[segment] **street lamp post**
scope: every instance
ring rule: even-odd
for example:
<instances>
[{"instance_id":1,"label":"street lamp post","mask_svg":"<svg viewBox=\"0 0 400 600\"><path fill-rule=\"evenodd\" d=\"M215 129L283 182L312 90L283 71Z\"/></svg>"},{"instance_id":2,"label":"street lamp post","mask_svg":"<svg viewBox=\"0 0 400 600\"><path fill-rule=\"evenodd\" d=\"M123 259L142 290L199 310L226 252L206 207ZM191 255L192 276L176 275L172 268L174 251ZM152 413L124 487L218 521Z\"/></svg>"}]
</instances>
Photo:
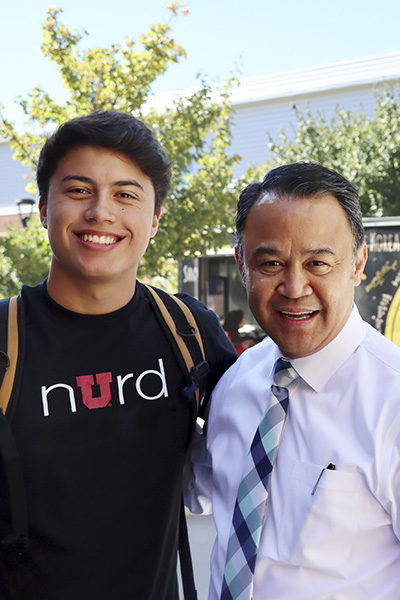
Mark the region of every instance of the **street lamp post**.
<instances>
[{"instance_id":1,"label":"street lamp post","mask_svg":"<svg viewBox=\"0 0 400 600\"><path fill-rule=\"evenodd\" d=\"M22 198L24 199L17 200L16 203L18 207L18 210L21 223L24 228L27 227L28 222L31 218L33 213L33 208L35 204L34 200L30 198ZM28 212L30 213L24 216L22 214ZM23 208L24 206L28 207L24 210Z\"/></svg>"}]
</instances>

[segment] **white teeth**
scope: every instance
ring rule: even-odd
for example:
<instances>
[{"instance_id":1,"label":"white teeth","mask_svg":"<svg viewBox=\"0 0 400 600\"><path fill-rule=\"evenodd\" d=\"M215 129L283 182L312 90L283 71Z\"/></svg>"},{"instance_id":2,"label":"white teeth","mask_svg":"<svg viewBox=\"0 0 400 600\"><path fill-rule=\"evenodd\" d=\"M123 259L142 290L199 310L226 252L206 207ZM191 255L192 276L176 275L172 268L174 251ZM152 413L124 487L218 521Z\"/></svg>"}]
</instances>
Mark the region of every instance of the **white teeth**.
<instances>
[{"instance_id":1,"label":"white teeth","mask_svg":"<svg viewBox=\"0 0 400 600\"><path fill-rule=\"evenodd\" d=\"M310 317L313 311L305 313L291 313L283 311L280 312L283 314L283 315L296 320L302 320L306 319Z\"/></svg>"},{"instance_id":2,"label":"white teeth","mask_svg":"<svg viewBox=\"0 0 400 600\"><path fill-rule=\"evenodd\" d=\"M94 243L102 245L110 245L116 242L117 240L118 239L113 236L103 235L99 236L95 234L94 235L90 234L81 234L80 237L83 241Z\"/></svg>"}]
</instances>

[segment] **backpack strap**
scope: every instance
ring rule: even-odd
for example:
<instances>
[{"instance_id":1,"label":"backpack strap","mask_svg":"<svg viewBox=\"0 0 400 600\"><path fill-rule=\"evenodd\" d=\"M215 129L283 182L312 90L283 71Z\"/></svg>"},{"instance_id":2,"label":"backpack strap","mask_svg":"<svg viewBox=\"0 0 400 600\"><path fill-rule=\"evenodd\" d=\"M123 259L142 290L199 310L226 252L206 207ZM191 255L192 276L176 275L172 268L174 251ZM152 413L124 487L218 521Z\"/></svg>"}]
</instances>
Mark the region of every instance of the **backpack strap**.
<instances>
[{"instance_id":1,"label":"backpack strap","mask_svg":"<svg viewBox=\"0 0 400 600\"><path fill-rule=\"evenodd\" d=\"M8 314L9 298L0 300L0 390L4 376L9 365L9 358L7 352L8 326Z\"/></svg>"},{"instance_id":2,"label":"backpack strap","mask_svg":"<svg viewBox=\"0 0 400 600\"><path fill-rule=\"evenodd\" d=\"M18 355L18 297L12 297L0 301L0 358L1 362L0 371L0 408L5 416L11 394L14 382Z\"/></svg>"},{"instance_id":3,"label":"backpack strap","mask_svg":"<svg viewBox=\"0 0 400 600\"><path fill-rule=\"evenodd\" d=\"M186 304L178 298L161 290L157 290L146 284L142 284L152 307L158 319L160 325L169 339L173 338L176 344L174 348L177 359L188 379L188 383L184 390L186 396L190 401L195 395L198 412L205 384L205 380L209 369L206 359L204 347L199 328L193 314ZM195 583L185 511L182 496L179 524L179 554L184 596L185 600L198 600ZM182 368L182 359L185 364Z\"/></svg>"},{"instance_id":4,"label":"backpack strap","mask_svg":"<svg viewBox=\"0 0 400 600\"><path fill-rule=\"evenodd\" d=\"M183 497L182 495L181 502L181 508L179 526L179 555L182 578L182 586L185 600L197 600L198 598L195 584L193 566L190 547L188 530Z\"/></svg>"},{"instance_id":5,"label":"backpack strap","mask_svg":"<svg viewBox=\"0 0 400 600\"><path fill-rule=\"evenodd\" d=\"M0 444L0 543L5 548L10 548L17 552L18 558L26 558L30 556L28 548L28 531L26 498L23 474L18 452L13 435L5 415L13 388L18 358L19 341L18 324L18 307L19 297L13 297L9 299L0 300L0 358L1 362L0 371Z\"/></svg>"},{"instance_id":6,"label":"backpack strap","mask_svg":"<svg viewBox=\"0 0 400 600\"><path fill-rule=\"evenodd\" d=\"M198 325L192 312L184 302L175 296L154 288L146 284L142 284L153 308L159 308L155 311L160 323L169 338L172 336L179 350L178 361L181 365L183 359L185 366L184 370L188 377L188 384L183 391L189 400L195 394L198 411L205 386L205 381L209 368L205 353L204 346Z\"/></svg>"}]
</instances>

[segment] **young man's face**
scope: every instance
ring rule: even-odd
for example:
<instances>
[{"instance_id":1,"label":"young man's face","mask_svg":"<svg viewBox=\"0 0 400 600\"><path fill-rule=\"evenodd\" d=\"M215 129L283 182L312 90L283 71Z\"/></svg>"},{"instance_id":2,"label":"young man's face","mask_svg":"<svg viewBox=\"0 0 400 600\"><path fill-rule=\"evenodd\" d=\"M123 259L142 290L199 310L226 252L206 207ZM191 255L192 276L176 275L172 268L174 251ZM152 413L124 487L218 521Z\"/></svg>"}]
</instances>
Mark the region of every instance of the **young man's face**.
<instances>
[{"instance_id":1,"label":"young man's face","mask_svg":"<svg viewBox=\"0 0 400 600\"><path fill-rule=\"evenodd\" d=\"M330 193L321 198L288 199L261 199L250 209L243 235L243 264L237 254L238 265L246 287L251 310L261 327L277 344L285 357L297 358L313 354L324 347L337 336L349 317L352 307L355 286L359 284L366 259L366 245L360 247L355 261L353 255L353 236L344 211L337 200Z\"/></svg>"},{"instance_id":2,"label":"young man's face","mask_svg":"<svg viewBox=\"0 0 400 600\"><path fill-rule=\"evenodd\" d=\"M157 232L159 213L155 215L155 192L151 181L134 162L124 155L100 147L87 146L74 149L61 159L49 183L47 208L40 202L41 223L47 228L53 255L51 272L62 283L63 277L74 280L117 283L135 278L139 262L148 246L149 241Z\"/></svg>"}]
</instances>

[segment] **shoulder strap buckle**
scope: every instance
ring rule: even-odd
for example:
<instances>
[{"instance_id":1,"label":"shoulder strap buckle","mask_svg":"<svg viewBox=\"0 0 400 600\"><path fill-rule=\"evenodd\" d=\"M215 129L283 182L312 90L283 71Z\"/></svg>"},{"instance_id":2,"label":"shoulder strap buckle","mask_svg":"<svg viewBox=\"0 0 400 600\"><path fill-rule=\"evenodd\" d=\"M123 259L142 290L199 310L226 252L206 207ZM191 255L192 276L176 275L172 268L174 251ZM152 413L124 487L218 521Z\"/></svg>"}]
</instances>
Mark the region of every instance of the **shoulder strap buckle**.
<instances>
[{"instance_id":1,"label":"shoulder strap buckle","mask_svg":"<svg viewBox=\"0 0 400 600\"><path fill-rule=\"evenodd\" d=\"M6 373L5 372L10 364L10 359L7 353L2 350L0 350L0 372Z\"/></svg>"},{"instance_id":2,"label":"shoulder strap buckle","mask_svg":"<svg viewBox=\"0 0 400 600\"><path fill-rule=\"evenodd\" d=\"M200 404L201 396L200 387L204 378L208 371L208 364L206 360L203 343L199 329L193 314L187 305L181 300L175 296L158 290L146 284L142 284L149 298L158 309L158 318L164 322L164 328L171 333L177 347L186 367L186 371L188 378L188 384L183 390L186 397L190 402L195 395L198 410ZM205 365L207 365L207 371L205 371Z\"/></svg>"}]
</instances>

